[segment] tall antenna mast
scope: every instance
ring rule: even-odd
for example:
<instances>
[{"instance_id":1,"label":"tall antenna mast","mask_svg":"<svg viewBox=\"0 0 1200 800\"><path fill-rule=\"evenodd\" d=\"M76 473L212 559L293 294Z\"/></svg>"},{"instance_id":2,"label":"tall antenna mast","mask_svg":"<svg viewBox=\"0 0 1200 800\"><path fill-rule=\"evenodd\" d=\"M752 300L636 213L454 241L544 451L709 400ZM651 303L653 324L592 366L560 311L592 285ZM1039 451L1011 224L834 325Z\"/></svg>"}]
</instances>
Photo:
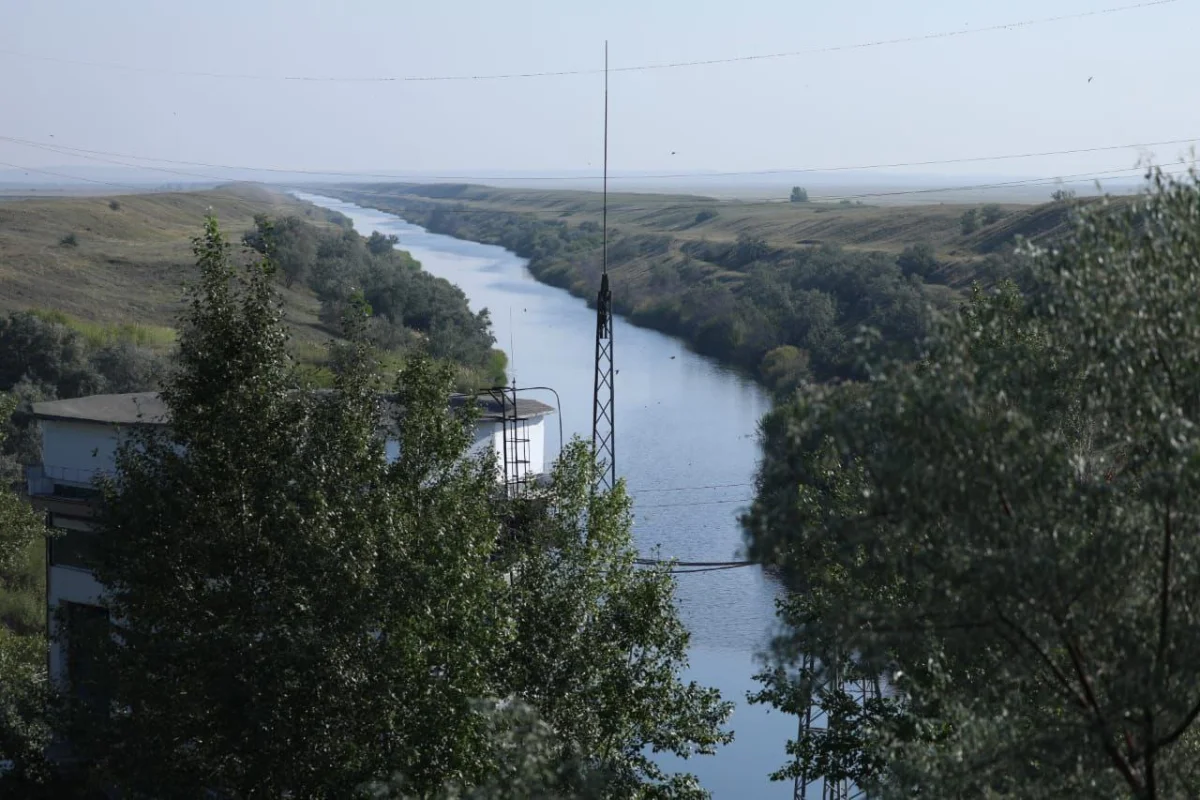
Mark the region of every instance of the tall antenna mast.
<instances>
[{"instance_id":1,"label":"tall antenna mast","mask_svg":"<svg viewBox=\"0 0 1200 800\"><path fill-rule=\"evenodd\" d=\"M599 489L612 489L616 482L615 455L615 397L613 355L613 329L612 298L607 270L607 233L608 123L608 41L605 45L604 87L603 183L602 206L602 276L596 304L597 312L592 440L593 454L602 467L594 486Z\"/></svg>"}]
</instances>

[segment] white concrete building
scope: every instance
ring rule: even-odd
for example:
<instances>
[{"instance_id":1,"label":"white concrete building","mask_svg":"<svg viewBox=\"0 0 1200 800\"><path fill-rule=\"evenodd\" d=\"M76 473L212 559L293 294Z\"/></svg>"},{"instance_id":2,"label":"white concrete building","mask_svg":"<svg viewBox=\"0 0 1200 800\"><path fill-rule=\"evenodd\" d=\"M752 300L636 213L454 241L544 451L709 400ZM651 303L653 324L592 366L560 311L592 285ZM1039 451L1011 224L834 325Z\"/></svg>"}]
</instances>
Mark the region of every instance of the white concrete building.
<instances>
[{"instance_id":1,"label":"white concrete building","mask_svg":"<svg viewBox=\"0 0 1200 800\"><path fill-rule=\"evenodd\" d=\"M49 541L47 557L47 598L52 642L49 658L50 679L67 689L69 676L87 668L84 659L56 637L55 610L64 605L68 615L85 619L107 616L99 601L101 588L87 564L97 534L93 531L95 477L113 472L118 446L135 426L169 424L167 409L156 393L116 394L37 403L32 407L42 435L42 464L27 470L27 490L33 505L46 513L48 525L60 534ZM553 408L536 400L520 398L513 402L511 393L506 401L486 395L476 398L480 408L472 452L490 448L496 451L500 481L533 480L545 473L545 424ZM387 457L394 459L399 452L395 439L386 442ZM471 402L468 396L456 395L450 400L452 406Z\"/></svg>"}]
</instances>

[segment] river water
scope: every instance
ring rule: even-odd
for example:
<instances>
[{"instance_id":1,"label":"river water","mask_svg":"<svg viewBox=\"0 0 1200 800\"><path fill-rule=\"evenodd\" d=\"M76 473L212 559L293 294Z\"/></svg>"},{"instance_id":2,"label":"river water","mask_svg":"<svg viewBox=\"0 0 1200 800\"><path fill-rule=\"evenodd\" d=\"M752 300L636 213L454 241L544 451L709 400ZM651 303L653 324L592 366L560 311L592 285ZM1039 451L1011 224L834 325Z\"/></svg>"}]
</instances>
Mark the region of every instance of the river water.
<instances>
[{"instance_id":1,"label":"river water","mask_svg":"<svg viewBox=\"0 0 1200 800\"><path fill-rule=\"evenodd\" d=\"M736 517L748 504L757 456L756 423L770 407L769 397L752 381L688 350L680 340L616 319L613 332L616 375L616 459L618 476L624 478L634 503L636 541L643 554L693 561L738 560L742 537ZM497 343L509 356L509 374L521 386L552 386L560 393L564 436L590 437L596 316L583 300L533 279L523 259L504 249L431 233L390 214L326 197L297 192L297 197L345 214L363 236L375 231L399 236L400 248L410 252L428 272L453 282L465 292L474 310L489 309ZM755 689L756 654L765 646L772 626L775 589L757 567L678 575L680 610L693 638L687 677L715 688L738 705L730 721L736 740L713 756L689 760L661 759L664 768L694 772L715 798L790 798L791 783L770 782L767 775L785 761L784 744L796 732L797 718L745 703L746 691ZM547 435L547 460L559 452L557 425L550 424ZM538 397L553 405L553 396Z\"/></svg>"}]
</instances>

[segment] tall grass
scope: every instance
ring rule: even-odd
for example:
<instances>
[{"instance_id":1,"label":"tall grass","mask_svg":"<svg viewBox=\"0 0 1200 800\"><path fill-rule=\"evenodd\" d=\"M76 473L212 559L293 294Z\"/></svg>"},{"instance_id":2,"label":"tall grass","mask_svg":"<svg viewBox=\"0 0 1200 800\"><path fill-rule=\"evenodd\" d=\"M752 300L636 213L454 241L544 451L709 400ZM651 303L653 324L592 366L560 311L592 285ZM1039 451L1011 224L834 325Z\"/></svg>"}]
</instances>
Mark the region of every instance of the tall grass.
<instances>
[{"instance_id":1,"label":"tall grass","mask_svg":"<svg viewBox=\"0 0 1200 800\"><path fill-rule=\"evenodd\" d=\"M99 323L80 319L54 309L33 308L30 312L44 320L62 325L76 332L92 347L102 347L119 343L128 343L158 351L167 350L174 346L177 336L175 329L169 327L131 323Z\"/></svg>"},{"instance_id":2,"label":"tall grass","mask_svg":"<svg viewBox=\"0 0 1200 800\"><path fill-rule=\"evenodd\" d=\"M18 568L10 573L0 573L0 627L19 635L28 635L44 632L46 624L45 589L46 541L40 537L26 545L25 556Z\"/></svg>"}]
</instances>

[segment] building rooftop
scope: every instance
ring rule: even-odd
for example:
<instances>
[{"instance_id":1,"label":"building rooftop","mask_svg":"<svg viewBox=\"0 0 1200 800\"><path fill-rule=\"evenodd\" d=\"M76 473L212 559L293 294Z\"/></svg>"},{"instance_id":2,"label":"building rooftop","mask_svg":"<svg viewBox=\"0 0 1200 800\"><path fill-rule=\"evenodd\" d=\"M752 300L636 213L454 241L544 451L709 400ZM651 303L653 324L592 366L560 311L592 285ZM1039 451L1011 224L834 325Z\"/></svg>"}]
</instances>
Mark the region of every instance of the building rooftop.
<instances>
[{"instance_id":1,"label":"building rooftop","mask_svg":"<svg viewBox=\"0 0 1200 800\"><path fill-rule=\"evenodd\" d=\"M32 404L33 413L37 419L119 425L155 425L168 423L169 411L157 391L128 394L94 395L72 399L40 402ZM535 419L553 413L555 408L536 400L518 396L516 403L516 416L520 419ZM504 411L500 399L484 393L475 397L481 411L481 419L489 421L501 421ZM451 407L460 407L471 400L471 395L455 394L449 400Z\"/></svg>"}]
</instances>

